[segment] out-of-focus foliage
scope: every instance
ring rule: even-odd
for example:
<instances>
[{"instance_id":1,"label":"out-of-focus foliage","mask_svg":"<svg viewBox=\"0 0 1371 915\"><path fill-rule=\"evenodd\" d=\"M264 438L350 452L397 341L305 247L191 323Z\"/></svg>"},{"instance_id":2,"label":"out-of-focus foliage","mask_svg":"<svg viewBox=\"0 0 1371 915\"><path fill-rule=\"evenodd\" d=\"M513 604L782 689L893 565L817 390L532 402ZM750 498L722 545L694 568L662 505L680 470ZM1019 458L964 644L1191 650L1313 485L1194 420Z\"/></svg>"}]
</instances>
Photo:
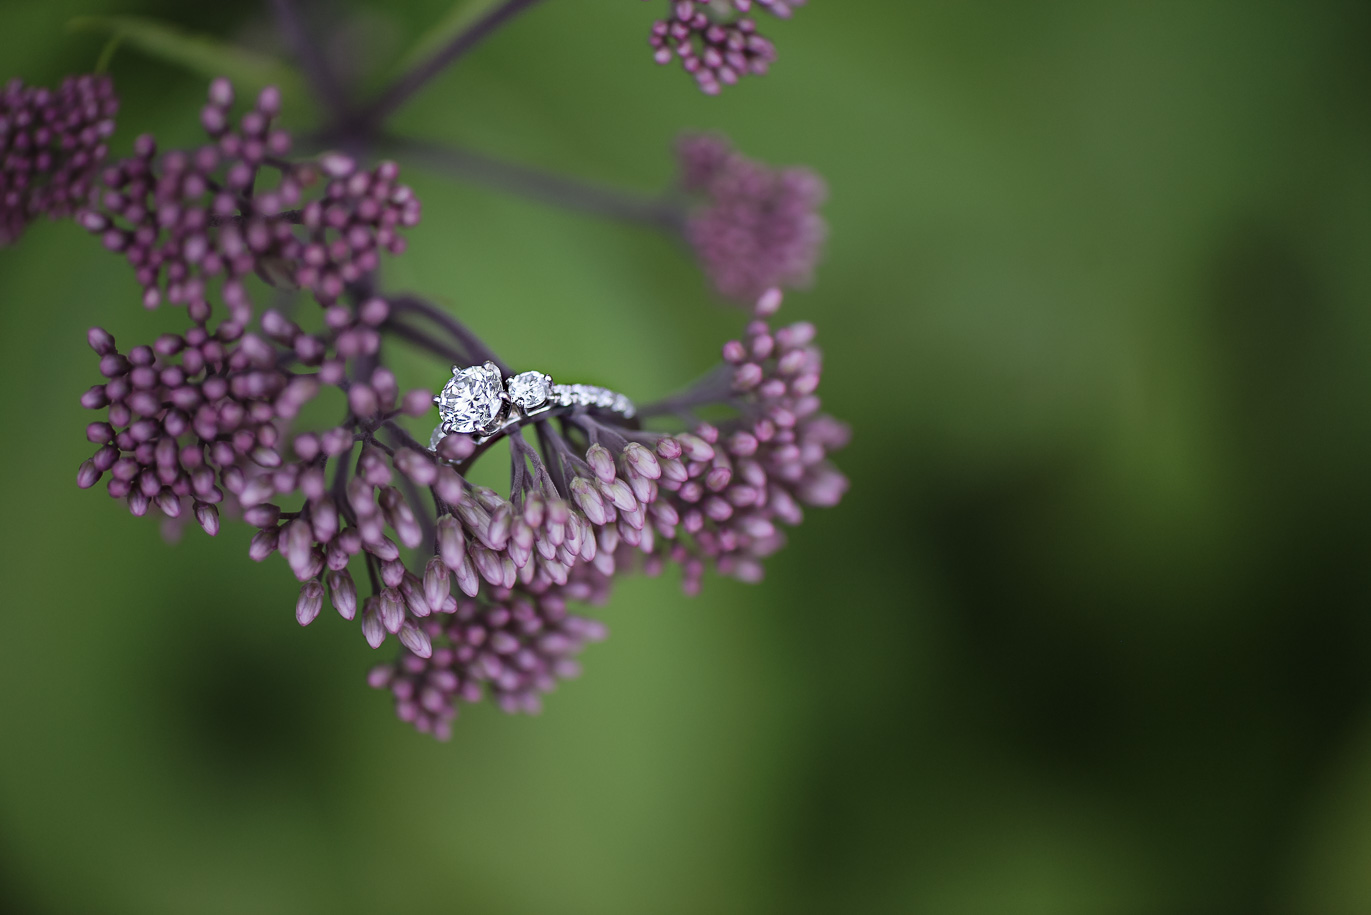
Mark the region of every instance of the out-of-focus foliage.
<instances>
[{"instance_id":1,"label":"out-of-focus foliage","mask_svg":"<svg viewBox=\"0 0 1371 915\"><path fill-rule=\"evenodd\" d=\"M680 72L651 65L645 32L657 9L627 0L551 3L522 19L416 98L395 127L599 180L654 190L670 177L670 143L681 128L722 128L749 156L815 167L831 185L829 254L812 292L788 297L789 314L817 322L827 356L825 404L855 425L855 444L840 459L855 484L841 508L810 518L758 588L713 579L690 601L669 581L631 581L604 614L614 633L536 720L473 709L446 746L411 733L362 679L371 658L352 629L327 619L301 632L284 563L249 564L243 526L165 546L156 526L73 484L87 447L77 397L97 376L83 331L98 322L124 340L151 339L166 316L144 313L127 267L73 224L38 224L0 258L1 505L0 908L13 912L834 912L1365 912L1371 909L1371 369L1371 64L1366 3L810 3L772 30L781 57L771 74L705 99ZM426 218L388 278L447 302L511 361L652 397L711 365L738 317L714 304L686 255L660 238L409 170ZM0 7L0 70L42 83L94 66L104 39L64 28L74 15L150 14L269 53L280 50L269 15L248 5L12 0ZM111 66L124 102L116 153L151 128L167 146L195 140L203 80L123 48ZM384 69L448 11L446 1L360 3L332 21L337 56ZM443 375L415 357L411 381Z\"/></svg>"}]
</instances>

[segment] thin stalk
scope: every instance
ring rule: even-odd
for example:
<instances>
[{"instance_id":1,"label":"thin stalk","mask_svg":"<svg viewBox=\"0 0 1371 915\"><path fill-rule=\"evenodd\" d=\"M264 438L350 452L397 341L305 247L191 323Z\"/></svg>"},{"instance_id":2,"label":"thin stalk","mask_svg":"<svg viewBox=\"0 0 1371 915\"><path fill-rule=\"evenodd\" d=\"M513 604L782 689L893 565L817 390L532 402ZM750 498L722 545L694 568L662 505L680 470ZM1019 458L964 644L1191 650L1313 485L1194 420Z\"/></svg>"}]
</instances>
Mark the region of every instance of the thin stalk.
<instances>
[{"instance_id":1,"label":"thin stalk","mask_svg":"<svg viewBox=\"0 0 1371 915\"><path fill-rule=\"evenodd\" d=\"M686 214L683 204L668 197L648 197L612 188L582 182L576 179L509 162L477 152L423 140L388 138L387 145L395 154L435 171L514 193L544 203L605 218L646 225L669 234L679 235L683 231Z\"/></svg>"},{"instance_id":2,"label":"thin stalk","mask_svg":"<svg viewBox=\"0 0 1371 915\"><path fill-rule=\"evenodd\" d=\"M563 459L559 456L559 460L554 463L551 459L551 455L557 453L556 448L559 443L566 450L566 444L549 424L541 423L536 427L540 443L544 451L548 455L549 475L549 480L554 489L565 498L569 499L571 495Z\"/></svg>"},{"instance_id":3,"label":"thin stalk","mask_svg":"<svg viewBox=\"0 0 1371 915\"><path fill-rule=\"evenodd\" d=\"M462 348L470 354L475 362L491 361L505 374L510 374L510 369L488 346L459 320L431 303L413 296L396 296L389 300L392 308L397 313L416 313L441 326L458 341Z\"/></svg>"},{"instance_id":4,"label":"thin stalk","mask_svg":"<svg viewBox=\"0 0 1371 915\"><path fill-rule=\"evenodd\" d=\"M409 343L444 359L454 365L468 365L474 360L466 353L437 341L422 331L399 322L391 318L382 326L384 330Z\"/></svg>"},{"instance_id":5,"label":"thin stalk","mask_svg":"<svg viewBox=\"0 0 1371 915\"><path fill-rule=\"evenodd\" d=\"M343 90L332 72L320 47L311 37L301 14L293 0L271 0L271 4L282 33L301 65L313 91L335 119L342 119L346 114L347 104Z\"/></svg>"},{"instance_id":6,"label":"thin stalk","mask_svg":"<svg viewBox=\"0 0 1371 915\"><path fill-rule=\"evenodd\" d=\"M410 505L421 529L421 544L436 544L436 518L426 510L419 490L414 482L403 474L399 474L399 483L405 498Z\"/></svg>"},{"instance_id":7,"label":"thin stalk","mask_svg":"<svg viewBox=\"0 0 1371 915\"><path fill-rule=\"evenodd\" d=\"M402 427L392 420L388 420L383 423L384 428L394 437L404 445L421 453L426 453L428 448L415 439Z\"/></svg>"},{"instance_id":8,"label":"thin stalk","mask_svg":"<svg viewBox=\"0 0 1371 915\"><path fill-rule=\"evenodd\" d=\"M413 95L427 83L520 13L536 4L540 0L506 0L487 12L435 53L398 78L379 94L377 98L361 110L352 121L353 132L363 135L371 135Z\"/></svg>"},{"instance_id":9,"label":"thin stalk","mask_svg":"<svg viewBox=\"0 0 1371 915\"><path fill-rule=\"evenodd\" d=\"M250 217L239 214L223 216L211 213L206 222L207 227L221 227L227 225L241 225ZM267 222L280 222L295 225L304 225L303 209L293 209L279 212L273 216L267 218Z\"/></svg>"},{"instance_id":10,"label":"thin stalk","mask_svg":"<svg viewBox=\"0 0 1371 915\"><path fill-rule=\"evenodd\" d=\"M701 378L684 391L639 408L637 412L640 417L647 417L679 414L695 407L726 402L730 400L733 393L733 368L728 365L719 365Z\"/></svg>"}]
</instances>

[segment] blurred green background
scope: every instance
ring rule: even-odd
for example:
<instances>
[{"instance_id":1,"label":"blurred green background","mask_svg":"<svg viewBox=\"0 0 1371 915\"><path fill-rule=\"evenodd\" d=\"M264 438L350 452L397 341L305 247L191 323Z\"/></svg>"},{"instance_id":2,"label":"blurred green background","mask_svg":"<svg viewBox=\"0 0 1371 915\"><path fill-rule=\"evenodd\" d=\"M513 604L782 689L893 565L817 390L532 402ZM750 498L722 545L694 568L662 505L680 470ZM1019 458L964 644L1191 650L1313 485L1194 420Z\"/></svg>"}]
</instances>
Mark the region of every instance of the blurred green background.
<instances>
[{"instance_id":1,"label":"blurred green background","mask_svg":"<svg viewBox=\"0 0 1371 915\"><path fill-rule=\"evenodd\" d=\"M787 316L817 322L827 359L826 404L856 430L840 462L854 486L839 509L812 513L755 588L713 578L693 601L668 580L628 580L603 614L614 633L534 719L470 709L446 746L412 732L362 680L374 657L354 628L326 615L302 632L285 563L250 564L244 526L166 546L155 523L73 483L87 446L77 396L98 377L83 331L101 323L125 343L151 338L172 316L143 313L129 270L72 224L39 224L0 257L0 420L10 436L1 454L0 908L7 912L228 913L1371 912L1371 205L1371 7L1363 2L838 2L818 0L766 29L781 53L772 74L706 99L676 70L652 66L645 34L661 3L563 0L523 18L431 86L396 120L397 129L644 191L670 180L669 144L682 128L721 128L750 156L816 167L831 184L831 242L813 290L788 297ZM663 238L407 169L426 216L386 279L447 303L514 364L612 384L645 399L674 389L711 364L740 317L714 304L689 258ZM90 0L0 1L0 74L46 84L93 66L102 39L64 29L74 15L141 12L273 52L273 20L257 5ZM111 68L124 101L116 153L150 129L167 145L194 142L204 79L124 49ZM446 11L446 0L357 1L335 17L345 55L382 69Z\"/></svg>"}]
</instances>

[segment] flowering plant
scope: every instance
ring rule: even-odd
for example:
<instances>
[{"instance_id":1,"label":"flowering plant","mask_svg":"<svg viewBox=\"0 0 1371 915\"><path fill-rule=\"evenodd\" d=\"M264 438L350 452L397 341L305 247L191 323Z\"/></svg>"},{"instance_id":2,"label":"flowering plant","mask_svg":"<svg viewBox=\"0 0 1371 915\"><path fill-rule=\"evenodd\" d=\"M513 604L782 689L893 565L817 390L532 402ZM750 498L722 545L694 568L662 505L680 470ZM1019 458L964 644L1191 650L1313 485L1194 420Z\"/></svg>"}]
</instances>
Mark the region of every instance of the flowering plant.
<instances>
[{"instance_id":1,"label":"flowering plant","mask_svg":"<svg viewBox=\"0 0 1371 915\"><path fill-rule=\"evenodd\" d=\"M134 269L145 309L184 308L185 330L122 349L104 328L88 332L103 380L81 395L82 405L101 414L85 431L96 450L77 470L79 487L104 486L135 515L159 514L174 526L193 520L212 537L226 516L257 528L247 552L257 562L279 553L300 582L295 619L310 626L328 603L376 649L395 638L398 655L370 671L370 683L393 693L399 718L444 739L460 704L490 697L508 711L536 711L542 694L577 671L577 653L606 630L574 607L606 600L617 575L679 565L687 592L697 591L706 568L752 582L807 506L833 506L847 486L827 456L846 442L846 427L820 411L820 357L812 324L773 325L784 287L807 283L823 237L821 181L804 169L774 170L741 156L717 135L688 136L678 145L679 192L650 202L420 140L399 140L383 132L388 116L437 73L534 1L499 2L368 102L349 100L289 0L276 0L275 12L328 119L325 128L298 141L280 124L282 93L267 87L238 115L231 82L215 78L199 116L206 140L195 148L160 151L152 136L138 137L128 158L109 159L117 102L107 75L76 76L52 91L11 82L0 99L0 244L14 243L37 215L73 219ZM420 230L421 206L395 161L371 161L383 144L403 159L437 164L550 200L640 222L688 240L716 291L752 311L739 337L723 344L721 367L675 397L634 408L625 396L512 370L463 321L419 295L386 289L382 261L404 253L407 234ZM706 93L765 69L775 50L755 33L747 1L711 2L676 2L651 34L659 61L678 56ZM444 392L402 390L385 360L391 340L414 346L454 368ZM510 444L510 488L502 493L470 482L470 468L502 437ZM330 387L343 393L342 415L323 425L304 420L319 395ZM441 423L427 442L410 432L406 418L432 417L437 401ZM787 16L796 0L757 1L772 13Z\"/></svg>"}]
</instances>

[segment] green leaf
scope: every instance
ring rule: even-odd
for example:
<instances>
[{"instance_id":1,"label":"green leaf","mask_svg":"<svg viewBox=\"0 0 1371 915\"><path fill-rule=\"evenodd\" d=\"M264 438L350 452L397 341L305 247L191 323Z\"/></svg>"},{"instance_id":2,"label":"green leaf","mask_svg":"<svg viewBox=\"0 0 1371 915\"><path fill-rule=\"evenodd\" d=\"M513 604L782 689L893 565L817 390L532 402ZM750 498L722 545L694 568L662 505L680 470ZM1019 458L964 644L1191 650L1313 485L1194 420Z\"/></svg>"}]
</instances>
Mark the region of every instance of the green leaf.
<instances>
[{"instance_id":1,"label":"green leaf","mask_svg":"<svg viewBox=\"0 0 1371 915\"><path fill-rule=\"evenodd\" d=\"M69 23L70 29L102 32L150 56L182 67L206 77L228 77L240 91L259 90L268 85L277 86L286 98L299 100L304 97L303 83L297 73L279 60L203 34L192 33L172 24L150 18L134 16L92 16L73 19Z\"/></svg>"},{"instance_id":2,"label":"green leaf","mask_svg":"<svg viewBox=\"0 0 1371 915\"><path fill-rule=\"evenodd\" d=\"M501 2L501 0L456 0L447 13L421 36L395 67L395 73L404 73L421 61L429 57L469 27L472 23Z\"/></svg>"}]
</instances>

